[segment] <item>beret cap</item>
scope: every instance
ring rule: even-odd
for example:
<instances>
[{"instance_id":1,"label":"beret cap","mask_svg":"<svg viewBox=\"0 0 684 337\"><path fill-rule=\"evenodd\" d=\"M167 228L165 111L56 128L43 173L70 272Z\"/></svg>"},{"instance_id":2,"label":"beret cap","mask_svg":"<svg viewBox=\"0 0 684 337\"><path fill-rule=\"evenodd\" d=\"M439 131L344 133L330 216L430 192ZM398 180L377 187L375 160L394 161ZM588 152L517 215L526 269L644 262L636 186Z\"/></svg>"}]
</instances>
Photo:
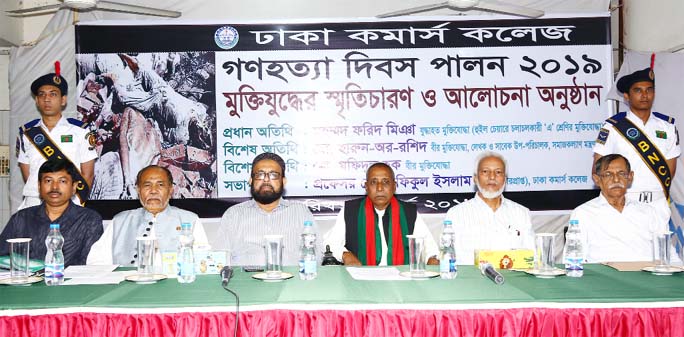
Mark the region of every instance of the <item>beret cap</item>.
<instances>
[{"instance_id":1,"label":"beret cap","mask_svg":"<svg viewBox=\"0 0 684 337\"><path fill-rule=\"evenodd\" d=\"M617 89L620 93L627 93L633 84L638 82L647 81L655 84L654 74L650 67L645 69L634 72L628 75L623 76L618 80L616 85Z\"/></svg>"},{"instance_id":2,"label":"beret cap","mask_svg":"<svg viewBox=\"0 0 684 337\"><path fill-rule=\"evenodd\" d=\"M68 89L68 85L66 80L60 75L54 73L50 73L42 76L33 81L31 85L31 92L35 95L37 95L39 88L45 85L51 85L59 88L62 96L67 95Z\"/></svg>"}]
</instances>

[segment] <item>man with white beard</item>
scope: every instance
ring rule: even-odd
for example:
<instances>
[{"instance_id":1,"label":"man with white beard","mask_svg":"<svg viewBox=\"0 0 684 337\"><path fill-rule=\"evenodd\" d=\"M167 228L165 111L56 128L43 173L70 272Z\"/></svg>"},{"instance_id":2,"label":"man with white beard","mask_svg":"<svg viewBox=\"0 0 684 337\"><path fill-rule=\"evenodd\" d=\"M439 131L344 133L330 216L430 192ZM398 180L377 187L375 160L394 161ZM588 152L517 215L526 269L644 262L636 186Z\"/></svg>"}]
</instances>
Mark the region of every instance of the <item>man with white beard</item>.
<instances>
[{"instance_id":1,"label":"man with white beard","mask_svg":"<svg viewBox=\"0 0 684 337\"><path fill-rule=\"evenodd\" d=\"M528 208L503 197L503 193L507 178L506 160L500 154L492 152L485 152L479 156L473 178L477 188L474 198L453 207L446 213L446 220L451 220L456 234L456 246L457 264L472 264L474 260L474 249L503 250L517 248L534 249L534 233L532 229L531 220Z\"/></svg>"}]
</instances>

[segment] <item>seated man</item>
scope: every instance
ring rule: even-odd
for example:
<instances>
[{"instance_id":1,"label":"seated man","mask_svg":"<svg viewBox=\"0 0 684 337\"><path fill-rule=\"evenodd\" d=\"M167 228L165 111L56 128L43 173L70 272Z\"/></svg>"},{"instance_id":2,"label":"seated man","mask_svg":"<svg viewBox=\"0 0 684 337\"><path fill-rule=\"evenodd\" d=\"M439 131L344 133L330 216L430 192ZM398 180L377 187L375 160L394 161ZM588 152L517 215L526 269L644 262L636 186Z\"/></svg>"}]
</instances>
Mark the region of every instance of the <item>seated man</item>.
<instances>
[{"instance_id":1,"label":"seated man","mask_svg":"<svg viewBox=\"0 0 684 337\"><path fill-rule=\"evenodd\" d=\"M251 176L249 180L250 190L253 199L241 203L228 208L222 217L217 237L224 241L231 252L231 258L234 265L265 265L264 240L264 235L283 235L283 265L295 266L299 263L299 250L304 221L314 221L314 217L307 207L303 204L286 200L282 198L287 180L285 176L285 163L281 157L276 154L267 152L258 155L253 159ZM318 236L316 251L320 262L322 252L320 242L320 236Z\"/></svg>"},{"instance_id":2,"label":"seated man","mask_svg":"<svg viewBox=\"0 0 684 337\"><path fill-rule=\"evenodd\" d=\"M370 166L367 172L365 186L367 197L346 201L344 207L338 214L336 223L326 236L325 244L330 246L335 257L346 265L356 266L365 265L401 265L409 263L408 240L405 235L412 234L425 237L426 256L430 257L428 264L439 264L434 256L439 252L434 238L418 213L415 205L398 200L394 195L396 188L396 184L394 172L391 167L384 163L379 162Z\"/></svg>"},{"instance_id":3,"label":"seated man","mask_svg":"<svg viewBox=\"0 0 684 337\"><path fill-rule=\"evenodd\" d=\"M473 198L453 207L446 213L446 219L452 221L456 236L456 242L457 264L472 264L474 260L474 249L506 250L505 249L521 248L534 249L534 237L529 210L525 207L503 197L507 176L507 169L505 159L499 154L491 152L486 152L478 156L476 170L473 178L478 190Z\"/></svg>"},{"instance_id":4,"label":"seated man","mask_svg":"<svg viewBox=\"0 0 684 337\"><path fill-rule=\"evenodd\" d=\"M655 208L649 204L643 203L626 198L627 190L632 182L634 174L628 160L620 154L610 154L599 158L595 163L592 177L595 184L599 186L601 191L599 196L577 207L572 213L570 218L578 220L582 235L586 261L591 263L600 262L623 261L649 261L653 260L652 243L652 232L667 232L668 224L659 217Z\"/></svg>"},{"instance_id":5,"label":"seated man","mask_svg":"<svg viewBox=\"0 0 684 337\"><path fill-rule=\"evenodd\" d=\"M92 245L99 239L103 232L101 216L93 210L75 204L70 201L77 189L77 181L73 180L77 171L73 163L63 159L52 158L43 163L38 170L38 188L42 204L20 210L12 216L0 236L0 255L9 255L9 245L6 241L7 239L23 237L32 239L30 243L30 258L41 260L45 258L47 251L45 240L48 234L50 224L55 223L60 224L60 231L64 239L63 251L65 266L85 264Z\"/></svg>"},{"instance_id":6,"label":"seated man","mask_svg":"<svg viewBox=\"0 0 684 337\"><path fill-rule=\"evenodd\" d=\"M157 238L157 247L159 252L176 252L178 244L177 240L181 227L181 223L191 223L192 225L195 246L202 245L208 245L207 237L203 225L195 213L177 208L168 204L173 190L172 176L168 169L155 165L150 165L137 172L136 186L140 201L143 207L121 212L114 216L111 223L105 230L100 240L94 244L87 260L87 264L117 264L123 266L137 266L137 237L144 237L151 236ZM157 255L155 259L160 262L161 255ZM159 265L155 260L155 265Z\"/></svg>"}]
</instances>

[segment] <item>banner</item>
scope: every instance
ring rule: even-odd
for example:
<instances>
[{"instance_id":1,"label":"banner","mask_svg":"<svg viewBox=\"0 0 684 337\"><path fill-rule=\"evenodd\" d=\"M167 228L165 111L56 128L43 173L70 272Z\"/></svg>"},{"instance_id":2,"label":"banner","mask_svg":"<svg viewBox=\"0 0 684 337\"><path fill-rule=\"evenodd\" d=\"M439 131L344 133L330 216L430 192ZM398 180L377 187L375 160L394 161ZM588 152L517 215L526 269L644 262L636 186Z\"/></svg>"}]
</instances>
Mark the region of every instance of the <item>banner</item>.
<instances>
[{"instance_id":1,"label":"banner","mask_svg":"<svg viewBox=\"0 0 684 337\"><path fill-rule=\"evenodd\" d=\"M238 200L249 198L249 175L253 158L261 152L275 152L286 161L286 196L317 201L364 194L365 171L373 162L384 161L396 171L399 194L418 203L422 209L443 212L456 202L454 196L474 192L475 157L486 151L500 152L508 161L507 191L561 196L579 192L583 199L569 201L579 205L594 186L590 174L593 143L604 119L613 113L605 98L613 80L608 16L563 18L477 20L452 17L427 21L387 21L307 23L125 26L113 25L82 25L76 26L79 112L98 129L98 150L101 156L97 164L92 199L127 199L136 197L134 186L137 170L153 162L165 166L174 174L174 198L227 198Z\"/></svg>"}]
</instances>

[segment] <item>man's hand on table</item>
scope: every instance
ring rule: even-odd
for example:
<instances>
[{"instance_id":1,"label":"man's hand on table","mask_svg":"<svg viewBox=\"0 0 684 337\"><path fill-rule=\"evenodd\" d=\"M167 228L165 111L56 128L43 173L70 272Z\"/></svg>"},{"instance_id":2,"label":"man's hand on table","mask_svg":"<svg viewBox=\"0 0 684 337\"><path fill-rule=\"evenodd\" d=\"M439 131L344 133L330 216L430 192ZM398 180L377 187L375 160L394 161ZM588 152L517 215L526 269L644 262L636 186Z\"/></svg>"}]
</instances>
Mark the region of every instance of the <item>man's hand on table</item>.
<instances>
[{"instance_id":1,"label":"man's hand on table","mask_svg":"<svg viewBox=\"0 0 684 337\"><path fill-rule=\"evenodd\" d=\"M342 257L343 263L346 266L362 266L362 264L360 260L352 253L347 251L343 253Z\"/></svg>"}]
</instances>

